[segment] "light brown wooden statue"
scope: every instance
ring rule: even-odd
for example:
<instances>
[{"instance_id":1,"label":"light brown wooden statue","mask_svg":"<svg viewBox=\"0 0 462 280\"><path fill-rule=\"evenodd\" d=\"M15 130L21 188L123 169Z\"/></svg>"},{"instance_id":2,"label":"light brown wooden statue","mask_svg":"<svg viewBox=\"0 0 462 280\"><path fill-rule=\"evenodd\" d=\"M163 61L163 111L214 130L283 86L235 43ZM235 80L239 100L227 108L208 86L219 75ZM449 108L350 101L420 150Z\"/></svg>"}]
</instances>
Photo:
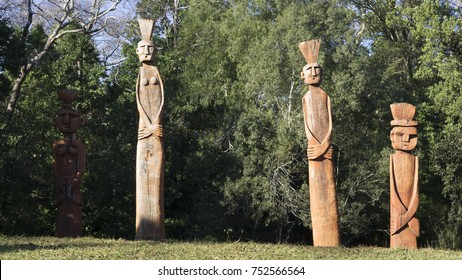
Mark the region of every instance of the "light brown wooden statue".
<instances>
[{"instance_id":1,"label":"light brown wooden statue","mask_svg":"<svg viewBox=\"0 0 462 280\"><path fill-rule=\"evenodd\" d=\"M320 44L319 40L300 42L299 47L307 63L303 68L301 76L305 83L309 85L309 90L302 99L303 103L304 122L305 130L308 140L307 152L309 164L309 182L310 206L313 234L313 240L314 246L338 246L340 243L338 214L333 165L332 158L333 150L331 142L332 132L332 119L331 114L330 99L324 90L319 87L322 77L321 67L317 62Z\"/></svg>"},{"instance_id":2,"label":"light brown wooden statue","mask_svg":"<svg viewBox=\"0 0 462 280\"><path fill-rule=\"evenodd\" d=\"M395 103L390 106L393 117L391 124L393 128L390 134L392 145L396 152L390 155L390 232L391 236L390 245L391 248L408 248L413 249L417 248L417 244L416 239L419 235L419 221L414 217L419 203L418 190L418 171L419 167L418 158L410 153L417 146L417 121L412 120L415 114L415 107L407 103Z\"/></svg>"},{"instance_id":3,"label":"light brown wooden statue","mask_svg":"<svg viewBox=\"0 0 462 280\"><path fill-rule=\"evenodd\" d=\"M164 104L164 92L161 77L157 68L154 64L155 52L156 52L154 44L151 40L152 31L154 26L154 20L139 19L139 23L142 39L138 44L137 53L142 64L139 70L136 86L136 100L140 118L139 120L137 154L136 175L136 240L163 240L166 236L165 232L164 211L164 162L163 139L162 117Z\"/></svg>"},{"instance_id":4,"label":"light brown wooden statue","mask_svg":"<svg viewBox=\"0 0 462 280\"><path fill-rule=\"evenodd\" d=\"M75 110L71 109L71 105L78 92L71 90L63 89L58 91L58 96L63 103L62 107L54 121L60 132L64 133L64 139L56 141L53 145L52 149L53 153L53 165L58 194L57 197L57 207L56 236L61 237L76 237L82 235L82 195L80 189L80 184L85 168L85 149L84 145L80 140L76 139L74 134L79 127L84 123L80 116Z\"/></svg>"}]
</instances>

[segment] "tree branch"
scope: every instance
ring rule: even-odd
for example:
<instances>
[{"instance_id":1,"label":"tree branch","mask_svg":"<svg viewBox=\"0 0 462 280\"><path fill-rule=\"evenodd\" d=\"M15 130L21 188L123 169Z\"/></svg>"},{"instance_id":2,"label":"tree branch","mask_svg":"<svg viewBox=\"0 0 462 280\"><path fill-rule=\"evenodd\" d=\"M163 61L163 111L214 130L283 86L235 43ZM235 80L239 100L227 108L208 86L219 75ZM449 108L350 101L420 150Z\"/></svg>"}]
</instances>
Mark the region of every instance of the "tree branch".
<instances>
[{"instance_id":1,"label":"tree branch","mask_svg":"<svg viewBox=\"0 0 462 280\"><path fill-rule=\"evenodd\" d=\"M110 12L114 11L121 1L121 0L112 1L108 8L103 9L104 4L109 2L109 0L93 0L91 4L90 15L88 19L78 18L82 11L85 12L85 8L81 7L79 12L74 0L54 1L50 0L40 4L44 8L40 7L31 0L27 0L28 13L26 22L22 29L21 38L23 44L29 35L30 29L34 21L34 12L32 7L36 8L40 13L40 17L49 24L50 32L46 42L40 50L38 50L36 55L29 59L21 66L21 70L13 84L6 111L10 119L14 112L17 102L20 97L21 87L28 74L46 55L57 40L70 33L83 33L93 35L98 33L107 28L109 18L105 18ZM81 28L77 28L65 30L71 23L75 23L81 26ZM46 9L47 4L52 9ZM84 2L82 6L88 6ZM102 20L102 23L98 25Z\"/></svg>"}]
</instances>

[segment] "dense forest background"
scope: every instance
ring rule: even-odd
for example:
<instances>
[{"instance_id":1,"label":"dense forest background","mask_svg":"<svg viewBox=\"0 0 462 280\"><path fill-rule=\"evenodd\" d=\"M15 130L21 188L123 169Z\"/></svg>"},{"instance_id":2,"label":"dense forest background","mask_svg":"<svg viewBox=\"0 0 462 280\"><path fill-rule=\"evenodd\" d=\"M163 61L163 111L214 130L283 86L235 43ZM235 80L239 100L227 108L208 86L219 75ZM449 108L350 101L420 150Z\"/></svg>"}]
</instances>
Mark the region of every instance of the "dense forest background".
<instances>
[{"instance_id":1,"label":"dense forest background","mask_svg":"<svg viewBox=\"0 0 462 280\"><path fill-rule=\"evenodd\" d=\"M320 62L324 71L323 89L331 96L333 116L333 141L336 147L335 166L341 225L342 244L389 246L389 154L393 152L389 139L391 115L389 105L395 102L409 102L417 107L416 118L419 122L418 145L414 153L420 157L420 203L417 216L421 224L419 245L462 249L462 6L460 1L414 0L393 1L357 0L294 1L274 0L139 0L137 6L137 18L155 18L157 22L154 38L158 51L156 62L164 81L166 101L164 122L166 150L166 221L168 238L184 240L201 239L222 241L249 240L269 242L294 242L311 243L306 147L301 100L307 89L299 74L305 62L297 47L300 41L321 38ZM77 137L87 144L87 166L82 185L85 235L134 239L135 229L135 168L138 114L134 94L139 63L135 52L136 44L140 39L136 19L121 23L123 32L111 35L124 39L119 63L109 67L102 55L107 47L98 43L90 29L80 28L79 6L66 7L69 16L61 30L78 30L60 36L48 46L49 39L58 25L47 25L47 21L21 21L11 16L7 0L0 9L0 235L54 235L55 189L51 164L51 144L62 137L51 121L60 107L56 92L61 86L81 91L74 105L86 120L86 125L77 132ZM10 105L16 81L26 71L26 76L20 87L20 94L14 109ZM29 6L29 11L39 11L39 4ZM46 46L46 55L34 60Z\"/></svg>"}]
</instances>

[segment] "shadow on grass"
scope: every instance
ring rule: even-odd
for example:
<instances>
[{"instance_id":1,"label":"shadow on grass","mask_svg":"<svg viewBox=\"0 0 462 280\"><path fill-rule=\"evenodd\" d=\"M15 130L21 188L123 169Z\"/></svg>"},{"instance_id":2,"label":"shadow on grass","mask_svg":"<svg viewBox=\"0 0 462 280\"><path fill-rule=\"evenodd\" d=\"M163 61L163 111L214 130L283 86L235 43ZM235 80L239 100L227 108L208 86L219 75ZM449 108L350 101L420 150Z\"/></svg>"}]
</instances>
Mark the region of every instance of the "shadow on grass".
<instances>
[{"instance_id":1,"label":"shadow on grass","mask_svg":"<svg viewBox=\"0 0 462 280\"><path fill-rule=\"evenodd\" d=\"M85 240L80 240L80 238L65 238L63 239L56 239L56 242L50 243L50 241L46 241L42 243L39 241L33 243L31 242L25 241L21 244L15 243L17 244L0 244L0 253L8 253L22 251L50 250L58 250L65 249L80 248L80 249L84 248L105 247L110 246L110 244L100 244L93 242L89 242Z\"/></svg>"},{"instance_id":2,"label":"shadow on grass","mask_svg":"<svg viewBox=\"0 0 462 280\"><path fill-rule=\"evenodd\" d=\"M36 245L38 244L28 243L30 244L25 244L5 245L0 245L0 253L7 253L17 251L27 250L28 251L32 251L40 249L62 249L69 246L63 244L49 245Z\"/></svg>"}]
</instances>

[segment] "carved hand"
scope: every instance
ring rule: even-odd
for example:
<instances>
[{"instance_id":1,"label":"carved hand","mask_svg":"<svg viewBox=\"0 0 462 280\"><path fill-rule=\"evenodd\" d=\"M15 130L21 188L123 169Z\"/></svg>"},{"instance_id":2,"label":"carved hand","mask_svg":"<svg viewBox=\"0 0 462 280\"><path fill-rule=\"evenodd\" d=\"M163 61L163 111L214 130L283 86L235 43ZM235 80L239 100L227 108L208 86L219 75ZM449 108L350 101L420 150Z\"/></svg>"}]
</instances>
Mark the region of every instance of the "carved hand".
<instances>
[{"instance_id":1,"label":"carved hand","mask_svg":"<svg viewBox=\"0 0 462 280\"><path fill-rule=\"evenodd\" d=\"M415 236L419 237L420 235L420 227L419 220L415 218L411 218L411 219L408 224L409 224L409 227L414 234Z\"/></svg>"},{"instance_id":2,"label":"carved hand","mask_svg":"<svg viewBox=\"0 0 462 280\"><path fill-rule=\"evenodd\" d=\"M391 217L391 220L390 231L392 235L402 228L402 227L408 223L410 219L408 211L402 215Z\"/></svg>"},{"instance_id":3,"label":"carved hand","mask_svg":"<svg viewBox=\"0 0 462 280\"><path fill-rule=\"evenodd\" d=\"M323 155L325 153L324 157L327 158L331 159L332 157L332 151L328 148L330 147L330 143L327 141L320 144L310 145L308 145L307 150L308 159L311 160L316 159Z\"/></svg>"},{"instance_id":4,"label":"carved hand","mask_svg":"<svg viewBox=\"0 0 462 280\"><path fill-rule=\"evenodd\" d=\"M394 216L391 217L390 226L390 234L392 235L394 234L401 228L399 220L399 215L398 217Z\"/></svg>"},{"instance_id":5,"label":"carved hand","mask_svg":"<svg viewBox=\"0 0 462 280\"><path fill-rule=\"evenodd\" d=\"M82 173L79 171L78 171L75 176L73 180L75 182L79 182L82 176Z\"/></svg>"},{"instance_id":6,"label":"carved hand","mask_svg":"<svg viewBox=\"0 0 462 280\"><path fill-rule=\"evenodd\" d=\"M160 125L149 125L147 126L142 128L138 130L138 139L140 140L148 137L152 135L153 135L160 138L163 137L163 127Z\"/></svg>"},{"instance_id":7,"label":"carved hand","mask_svg":"<svg viewBox=\"0 0 462 280\"><path fill-rule=\"evenodd\" d=\"M154 135L160 138L163 137L163 129L162 125L157 125L156 124L155 129L153 132Z\"/></svg>"},{"instance_id":8,"label":"carved hand","mask_svg":"<svg viewBox=\"0 0 462 280\"><path fill-rule=\"evenodd\" d=\"M144 127L138 130L138 140L140 140L148 137L153 134L145 127Z\"/></svg>"}]
</instances>

